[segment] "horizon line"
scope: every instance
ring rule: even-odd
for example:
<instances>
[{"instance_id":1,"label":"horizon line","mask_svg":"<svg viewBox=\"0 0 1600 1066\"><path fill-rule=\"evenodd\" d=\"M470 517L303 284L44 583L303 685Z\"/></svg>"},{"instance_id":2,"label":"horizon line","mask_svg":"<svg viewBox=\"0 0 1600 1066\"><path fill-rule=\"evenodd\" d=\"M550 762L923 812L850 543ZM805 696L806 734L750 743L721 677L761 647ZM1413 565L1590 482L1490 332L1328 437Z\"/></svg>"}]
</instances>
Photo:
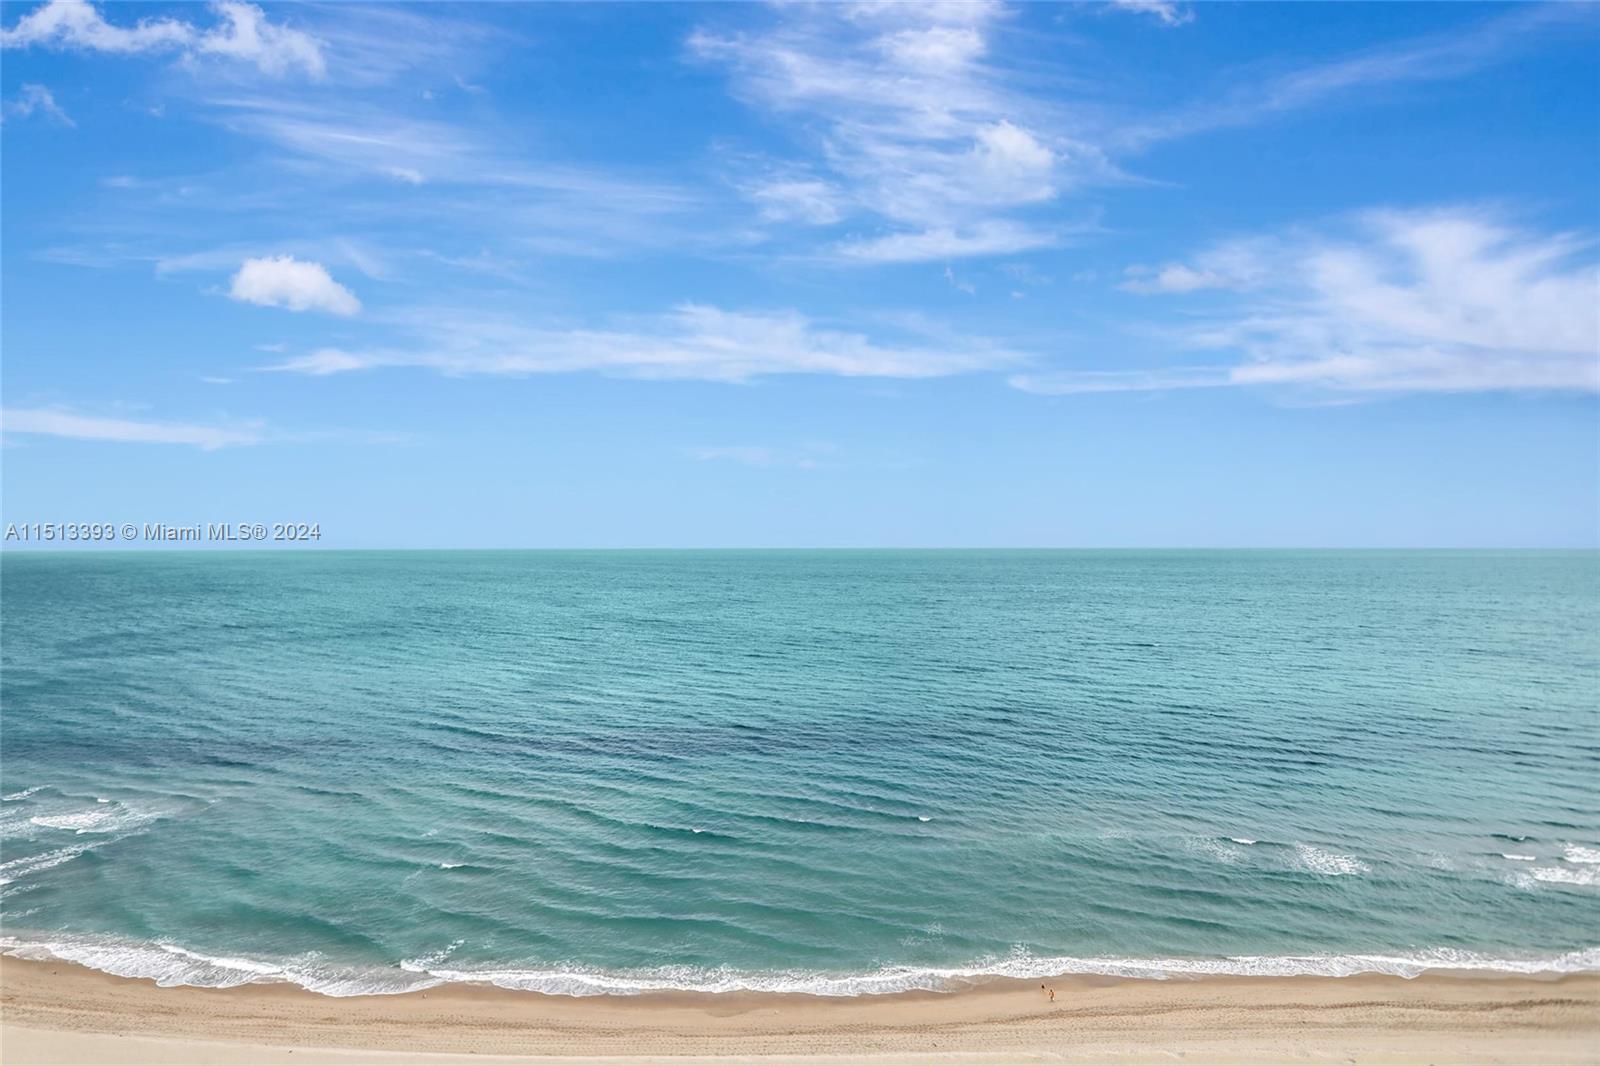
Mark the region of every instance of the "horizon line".
<instances>
[{"instance_id":1,"label":"horizon line","mask_svg":"<svg viewBox=\"0 0 1600 1066\"><path fill-rule=\"evenodd\" d=\"M920 546L913 545L669 546L315 546L300 544L212 547L166 547L159 545L135 547L42 547L30 545L0 546L0 556L11 554L98 554L324 554L342 552L538 552L550 553L599 552L616 553L801 552L1199 552L1600 552L1599 543L1587 545L942 545Z\"/></svg>"}]
</instances>

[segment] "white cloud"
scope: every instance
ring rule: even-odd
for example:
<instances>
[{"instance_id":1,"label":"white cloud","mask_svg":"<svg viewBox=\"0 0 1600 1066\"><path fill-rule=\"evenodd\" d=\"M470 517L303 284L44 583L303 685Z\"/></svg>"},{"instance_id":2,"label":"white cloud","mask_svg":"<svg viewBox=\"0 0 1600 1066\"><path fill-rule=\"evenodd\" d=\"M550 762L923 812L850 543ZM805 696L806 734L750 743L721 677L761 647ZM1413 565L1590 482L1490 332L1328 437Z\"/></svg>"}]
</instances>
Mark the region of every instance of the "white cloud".
<instances>
[{"instance_id":1,"label":"white cloud","mask_svg":"<svg viewBox=\"0 0 1600 1066\"><path fill-rule=\"evenodd\" d=\"M1201 289L1223 287L1226 283L1226 278L1212 272L1180 264L1168 264L1156 270L1141 266L1130 266L1126 272L1129 279L1122 286L1125 290L1142 293L1184 293Z\"/></svg>"},{"instance_id":2,"label":"white cloud","mask_svg":"<svg viewBox=\"0 0 1600 1066\"><path fill-rule=\"evenodd\" d=\"M315 376L323 376L350 371L369 369L385 365L397 365L378 353L354 354L331 348L325 348L304 356L300 356L262 369L290 371Z\"/></svg>"},{"instance_id":3,"label":"white cloud","mask_svg":"<svg viewBox=\"0 0 1600 1066\"><path fill-rule=\"evenodd\" d=\"M823 5L783 8L766 31L737 34L695 33L688 43L693 56L726 65L733 73L737 92L785 120L797 120L816 154L802 169L817 172L816 191L827 189L827 209L811 212L808 220L827 225L851 216L874 216L892 229L883 239L849 241L835 250L845 257L889 261L988 255L1053 244L1060 234L1014 216L1019 210L1051 202L1072 185L1115 176L1115 170L1095 147L1060 135L1041 101L1007 88L1008 76L986 59L1005 10L997 4L863 5ZM758 186L751 194L769 212L770 194ZM964 235L1008 233L1004 240Z\"/></svg>"},{"instance_id":4,"label":"white cloud","mask_svg":"<svg viewBox=\"0 0 1600 1066\"><path fill-rule=\"evenodd\" d=\"M1128 291L1140 293L1185 293L1208 289L1240 289L1259 283L1270 266L1273 256L1269 243L1256 240L1236 240L1220 244L1198 255L1190 264L1169 263L1157 268L1140 265L1130 266L1125 272L1127 279L1121 287Z\"/></svg>"},{"instance_id":5,"label":"white cloud","mask_svg":"<svg viewBox=\"0 0 1600 1066\"><path fill-rule=\"evenodd\" d=\"M951 266L947 264L944 269L943 276L947 283L954 289L969 295L975 295L977 290L973 283L957 276Z\"/></svg>"},{"instance_id":6,"label":"white cloud","mask_svg":"<svg viewBox=\"0 0 1600 1066\"><path fill-rule=\"evenodd\" d=\"M995 255L1058 244L1067 231L1039 220L1050 207L1088 185L1128 181L1112 155L1139 151L1158 141L1262 121L1393 83L1445 78L1469 73L1511 54L1532 36L1591 18L1584 5L1538 5L1483 20L1474 25L1276 74L1254 65L1223 95L1153 111L1119 104L1071 73L1061 73L1067 88L1044 91L1037 71L1006 65L1005 35L1011 14L1002 4L780 4L762 27L735 32L703 28L688 40L690 55L728 68L737 94L789 128L811 153L785 165L817 183L808 193L826 192L825 207L799 196L802 190L745 183L742 187L767 218L832 226L844 221L876 222L886 233L836 243L828 251L840 258L887 262ZM1191 6L1171 0L1128 0L1116 5L1175 27L1193 19ZM1173 274L1156 284L1211 286L1211 279Z\"/></svg>"},{"instance_id":7,"label":"white cloud","mask_svg":"<svg viewBox=\"0 0 1600 1066\"><path fill-rule=\"evenodd\" d=\"M839 190L829 183L817 180L789 179L756 183L746 188L746 195L760 205L762 217L775 221L799 221L815 225L829 225L843 218L842 201Z\"/></svg>"},{"instance_id":8,"label":"white cloud","mask_svg":"<svg viewBox=\"0 0 1600 1066\"><path fill-rule=\"evenodd\" d=\"M482 172L493 167L466 133L443 122L408 117L392 108L374 108L351 103L335 104L292 99L276 94L241 94L212 100L223 125L235 131L253 135L293 155L328 166L342 174L353 172L378 174L390 180L415 185L458 176L462 167Z\"/></svg>"},{"instance_id":9,"label":"white cloud","mask_svg":"<svg viewBox=\"0 0 1600 1066\"><path fill-rule=\"evenodd\" d=\"M1345 391L1600 390L1600 276L1592 242L1572 235L1522 233L1482 211L1451 209L1432 211L1381 211L1360 216L1352 232L1333 236L1309 233L1231 244L1198 257L1196 266L1168 265L1142 291L1175 292L1225 284L1235 291L1218 317L1182 334L1195 347L1236 352L1243 360L1222 372L1213 367L1129 371L1103 378L1121 388L1169 388L1226 382L1237 385L1290 384Z\"/></svg>"},{"instance_id":10,"label":"white cloud","mask_svg":"<svg viewBox=\"0 0 1600 1066\"><path fill-rule=\"evenodd\" d=\"M426 177L422 172L414 168L399 166L388 166L381 168L382 172L398 181L413 185L420 185L426 183Z\"/></svg>"},{"instance_id":11,"label":"white cloud","mask_svg":"<svg viewBox=\"0 0 1600 1066\"><path fill-rule=\"evenodd\" d=\"M815 469L823 464L839 450L831 445L810 445L802 447L776 447L761 445L735 445L731 446L703 446L689 449L689 454L700 462L728 462L756 468L785 467L799 469Z\"/></svg>"},{"instance_id":12,"label":"white cloud","mask_svg":"<svg viewBox=\"0 0 1600 1066\"><path fill-rule=\"evenodd\" d=\"M207 30L174 18L144 19L129 27L111 24L87 0L51 0L22 17L12 29L0 29L0 46L73 48L124 54L174 50L186 56L216 55L246 62L271 75L283 75L297 68L316 78L326 71L321 42L305 32L270 23L261 9L251 4L227 0L209 5L218 22Z\"/></svg>"},{"instance_id":13,"label":"white cloud","mask_svg":"<svg viewBox=\"0 0 1600 1066\"><path fill-rule=\"evenodd\" d=\"M1372 92L1399 83L1432 81L1464 76L1510 57L1543 34L1570 32L1575 23L1592 32L1594 13L1592 4L1524 4L1466 27L1387 44L1330 61L1272 75L1256 71L1226 95L1153 115L1124 115L1105 131L1105 142L1121 149L1136 149L1158 141L1262 122L1278 115L1319 106L1340 97Z\"/></svg>"},{"instance_id":14,"label":"white cloud","mask_svg":"<svg viewBox=\"0 0 1600 1066\"><path fill-rule=\"evenodd\" d=\"M907 262L1011 254L1055 245L1061 240L1056 231L1041 230L1003 220L994 220L959 229L945 227L916 232L898 232L879 237L843 241L834 246L835 253L843 258L872 262Z\"/></svg>"},{"instance_id":15,"label":"white cloud","mask_svg":"<svg viewBox=\"0 0 1600 1066\"><path fill-rule=\"evenodd\" d=\"M38 435L95 441L190 445L206 450L261 443L265 438L259 423L232 427L141 421L78 414L57 409L6 409L0 412L0 433Z\"/></svg>"},{"instance_id":16,"label":"white cloud","mask_svg":"<svg viewBox=\"0 0 1600 1066\"><path fill-rule=\"evenodd\" d=\"M1233 384L1227 368L1201 367L1178 367L1180 368L1122 371L1062 371L1013 375L1008 378L1008 384L1023 391L1043 395L1064 395L1135 391L1154 391L1225 386Z\"/></svg>"},{"instance_id":17,"label":"white cloud","mask_svg":"<svg viewBox=\"0 0 1600 1066\"><path fill-rule=\"evenodd\" d=\"M427 367L449 375L519 375L589 371L637 378L742 381L765 375L798 374L924 378L1016 365L1022 356L984 341L945 339L939 344L877 342L860 333L818 327L796 311L736 312L700 305L682 305L669 313L639 322L633 329L545 329L490 315L430 311L417 313L411 322L421 343L398 348L355 351L324 349L265 368L319 376L390 366Z\"/></svg>"},{"instance_id":18,"label":"white cloud","mask_svg":"<svg viewBox=\"0 0 1600 1066\"><path fill-rule=\"evenodd\" d=\"M22 86L16 99L6 102L4 109L6 114L26 118L38 113L48 116L69 127L75 127L76 123L71 118L56 102L50 90L42 85L29 83Z\"/></svg>"},{"instance_id":19,"label":"white cloud","mask_svg":"<svg viewBox=\"0 0 1600 1066\"><path fill-rule=\"evenodd\" d=\"M1031 133L1004 120L978 128L975 132L976 141L970 153L974 178L969 192L981 202L1024 204L1045 201L1054 197L1056 190L1054 186L1055 154Z\"/></svg>"},{"instance_id":20,"label":"white cloud","mask_svg":"<svg viewBox=\"0 0 1600 1066\"><path fill-rule=\"evenodd\" d=\"M280 76L297 67L314 76L321 76L326 71L320 43L304 32L274 25L268 21L260 8L248 3L223 0L212 7L225 24L196 37L194 47L198 52L226 56L253 63L265 73Z\"/></svg>"},{"instance_id":21,"label":"white cloud","mask_svg":"<svg viewBox=\"0 0 1600 1066\"><path fill-rule=\"evenodd\" d=\"M157 49L188 46L195 33L189 24L166 18L142 20L129 29L109 24L92 5L82 0L49 0L44 4L20 18L16 26L10 29L0 29L0 45L7 47L27 47L35 44L57 47L72 47L121 53L133 53Z\"/></svg>"},{"instance_id":22,"label":"white cloud","mask_svg":"<svg viewBox=\"0 0 1600 1066\"><path fill-rule=\"evenodd\" d=\"M347 261L368 278L385 279L392 275L391 267L382 255L361 242L346 238L337 238L332 241L333 246L337 248L343 260Z\"/></svg>"},{"instance_id":23,"label":"white cloud","mask_svg":"<svg viewBox=\"0 0 1600 1066\"><path fill-rule=\"evenodd\" d=\"M978 59L986 50L986 43L982 33L970 26L953 27L933 24L925 28L900 30L878 37L874 43L891 62L903 67L926 70L956 70Z\"/></svg>"},{"instance_id":24,"label":"white cloud","mask_svg":"<svg viewBox=\"0 0 1600 1066\"><path fill-rule=\"evenodd\" d=\"M1185 5L1167 0L1112 0L1112 6L1117 9L1142 14L1150 15L1169 27L1179 26L1194 21L1194 12Z\"/></svg>"},{"instance_id":25,"label":"white cloud","mask_svg":"<svg viewBox=\"0 0 1600 1066\"><path fill-rule=\"evenodd\" d=\"M284 256L247 259L233 278L229 295L233 299L265 306L283 307L292 311L320 310L339 315L353 315L361 310L361 303L349 290L335 281L322 264Z\"/></svg>"},{"instance_id":26,"label":"white cloud","mask_svg":"<svg viewBox=\"0 0 1600 1066\"><path fill-rule=\"evenodd\" d=\"M474 74L505 45L518 41L517 35L501 20L482 20L469 5L439 5L348 3L300 7L307 18L314 19L316 37L329 61L330 73L345 87L403 86L421 99L440 97L447 92L484 92L463 77Z\"/></svg>"},{"instance_id":27,"label":"white cloud","mask_svg":"<svg viewBox=\"0 0 1600 1066\"><path fill-rule=\"evenodd\" d=\"M409 230L426 225L457 235L467 230L524 248L564 255L603 256L641 247L699 248L726 239L725 217L709 218L702 209L710 202L680 185L518 154L509 139L472 126L439 120L432 108L417 116L392 103L377 104L360 98L312 101L286 94L240 93L209 99L205 116L231 132L258 138L282 153L282 163L305 175L341 184L366 175L404 186L425 186L429 194L405 200L404 223ZM345 214L374 215L388 208L365 198Z\"/></svg>"}]
</instances>

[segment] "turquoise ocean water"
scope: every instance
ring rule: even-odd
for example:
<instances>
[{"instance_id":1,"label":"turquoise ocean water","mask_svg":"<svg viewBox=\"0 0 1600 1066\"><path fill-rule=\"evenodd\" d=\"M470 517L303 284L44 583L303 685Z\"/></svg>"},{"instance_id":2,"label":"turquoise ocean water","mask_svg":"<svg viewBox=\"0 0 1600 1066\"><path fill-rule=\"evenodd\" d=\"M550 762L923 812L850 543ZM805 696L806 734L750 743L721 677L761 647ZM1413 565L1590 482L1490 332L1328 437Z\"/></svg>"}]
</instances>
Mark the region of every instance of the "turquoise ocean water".
<instances>
[{"instance_id":1,"label":"turquoise ocean water","mask_svg":"<svg viewBox=\"0 0 1600 1066\"><path fill-rule=\"evenodd\" d=\"M785 989L840 995L959 985L968 975L1415 972L1430 967L1550 971L1600 968L1600 553L906 552L8 554L0 565L0 946L15 955L68 958L112 972L206 986L286 979L331 994L406 990L457 979L576 994L656 988Z\"/></svg>"}]
</instances>

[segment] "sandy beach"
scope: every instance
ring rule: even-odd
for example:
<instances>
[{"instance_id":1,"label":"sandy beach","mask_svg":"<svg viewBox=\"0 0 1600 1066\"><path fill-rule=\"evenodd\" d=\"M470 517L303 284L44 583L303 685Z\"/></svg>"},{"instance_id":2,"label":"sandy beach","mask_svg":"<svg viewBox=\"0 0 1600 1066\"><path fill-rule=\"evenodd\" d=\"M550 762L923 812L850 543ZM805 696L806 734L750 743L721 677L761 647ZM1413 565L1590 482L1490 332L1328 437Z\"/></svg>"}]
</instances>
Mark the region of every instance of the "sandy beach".
<instances>
[{"instance_id":1,"label":"sandy beach","mask_svg":"<svg viewBox=\"0 0 1600 1066\"><path fill-rule=\"evenodd\" d=\"M1600 974L1544 979L1484 977L1230 978L1160 981L1066 978L1050 982L1058 993L1053 1004L1034 982L992 982L958 993L836 999L754 995L658 995L574 999L472 986L450 986L401 996L329 998L279 984L227 989L161 988L64 964L5 959L0 965L0 1052L9 1066L79 1063L340 1063L425 1064L543 1062L576 1063L629 1062L811 1064L873 1063L1164 1062L1600 1063Z\"/></svg>"}]
</instances>

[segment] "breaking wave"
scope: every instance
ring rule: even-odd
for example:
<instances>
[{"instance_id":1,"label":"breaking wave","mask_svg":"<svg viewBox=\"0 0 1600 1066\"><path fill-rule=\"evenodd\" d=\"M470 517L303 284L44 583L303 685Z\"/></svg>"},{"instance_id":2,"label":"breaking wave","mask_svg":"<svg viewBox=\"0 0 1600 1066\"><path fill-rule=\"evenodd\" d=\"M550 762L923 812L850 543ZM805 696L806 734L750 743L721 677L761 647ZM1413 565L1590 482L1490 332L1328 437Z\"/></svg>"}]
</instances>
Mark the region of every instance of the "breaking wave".
<instances>
[{"instance_id":1,"label":"breaking wave","mask_svg":"<svg viewBox=\"0 0 1600 1066\"><path fill-rule=\"evenodd\" d=\"M566 996L633 995L657 992L729 993L748 992L847 997L919 991L951 992L997 978L1029 979L1082 975L1158 980L1215 976L1330 977L1382 974L1411 978L1430 972L1487 973L1552 976L1600 970L1600 947L1536 958L1504 958L1445 948L1394 954L1332 954L1149 959L1106 957L1037 956L1022 952L955 967L885 967L868 972L836 974L797 970L762 972L680 966L620 971L557 967L501 968L445 965L460 941L434 954L388 966L343 966L314 953L276 960L203 954L176 945L64 934L36 940L0 936L0 953L23 959L67 961L121 977L151 979L159 986L232 987L249 984L289 983L329 997L400 994L452 983L490 985L505 989Z\"/></svg>"},{"instance_id":2,"label":"breaking wave","mask_svg":"<svg viewBox=\"0 0 1600 1066\"><path fill-rule=\"evenodd\" d=\"M1302 867L1311 872L1325 876L1347 876L1367 873L1370 869L1365 863L1352 856L1337 853L1306 844L1296 844L1295 849L1297 857Z\"/></svg>"}]
</instances>

